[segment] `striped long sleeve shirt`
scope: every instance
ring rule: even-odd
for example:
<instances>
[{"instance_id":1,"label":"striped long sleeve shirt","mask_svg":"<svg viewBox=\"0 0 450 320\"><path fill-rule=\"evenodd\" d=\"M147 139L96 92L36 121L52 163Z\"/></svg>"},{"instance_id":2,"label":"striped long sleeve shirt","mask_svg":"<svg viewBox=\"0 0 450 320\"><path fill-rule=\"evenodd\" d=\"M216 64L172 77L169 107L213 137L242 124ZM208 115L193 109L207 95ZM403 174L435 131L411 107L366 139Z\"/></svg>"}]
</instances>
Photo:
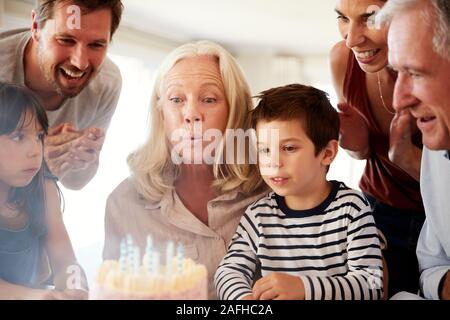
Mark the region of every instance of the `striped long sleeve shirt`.
<instances>
[{"instance_id":1,"label":"striped long sleeve shirt","mask_svg":"<svg viewBox=\"0 0 450 320\"><path fill-rule=\"evenodd\" d=\"M361 193L347 187L342 182L332 181L333 188L330 194L324 202L315 208L309 210L295 211L288 208L283 198L272 192L248 207L229 246L227 255L223 259L215 274L215 285L220 299L239 299L251 293L255 274L259 267L263 277L273 272L279 272L297 276L303 281L306 301L319 299L338 300L380 299L383 294L383 270L379 238L369 203Z\"/></svg>"}]
</instances>

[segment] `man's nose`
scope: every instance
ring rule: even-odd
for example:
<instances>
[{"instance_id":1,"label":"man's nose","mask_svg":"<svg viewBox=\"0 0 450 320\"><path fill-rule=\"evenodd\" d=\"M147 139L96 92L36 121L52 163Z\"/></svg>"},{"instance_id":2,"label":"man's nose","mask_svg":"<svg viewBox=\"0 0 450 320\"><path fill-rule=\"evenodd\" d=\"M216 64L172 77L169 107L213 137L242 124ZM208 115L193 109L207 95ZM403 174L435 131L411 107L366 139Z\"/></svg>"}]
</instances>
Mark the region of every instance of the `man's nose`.
<instances>
[{"instance_id":1,"label":"man's nose","mask_svg":"<svg viewBox=\"0 0 450 320\"><path fill-rule=\"evenodd\" d=\"M71 64L76 67L81 71L85 71L89 66L89 60L88 56L87 49L82 46L83 45L78 45L75 49L71 57Z\"/></svg>"},{"instance_id":2,"label":"man's nose","mask_svg":"<svg viewBox=\"0 0 450 320\"><path fill-rule=\"evenodd\" d=\"M398 77L395 84L393 99L393 105L394 109L398 112L403 109L412 107L418 104L421 101L413 95L413 87L410 77L402 73L399 73Z\"/></svg>"}]
</instances>

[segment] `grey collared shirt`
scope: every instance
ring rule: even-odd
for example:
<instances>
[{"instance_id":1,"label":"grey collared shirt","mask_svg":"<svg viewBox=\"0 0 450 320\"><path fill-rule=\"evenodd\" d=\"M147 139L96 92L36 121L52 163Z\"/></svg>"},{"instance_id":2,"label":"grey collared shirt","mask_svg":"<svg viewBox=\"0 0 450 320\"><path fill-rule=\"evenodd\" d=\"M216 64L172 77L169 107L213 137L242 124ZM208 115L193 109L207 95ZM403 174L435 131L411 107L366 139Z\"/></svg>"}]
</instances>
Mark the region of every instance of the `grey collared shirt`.
<instances>
[{"instance_id":1,"label":"grey collared shirt","mask_svg":"<svg viewBox=\"0 0 450 320\"><path fill-rule=\"evenodd\" d=\"M250 204L262 197L264 193L249 196L239 192L232 192L223 194L208 202L208 226L204 224L191 213L184 205L174 190L169 190L165 193L160 201L150 201L143 198L137 191L129 177L121 183L110 195L107 202L105 216L105 244L103 252L103 259L118 259L121 240L128 234L132 235L134 240L139 245L142 254L145 249L147 235L151 235L155 247L164 255L167 243L172 241L184 244L184 256L191 258L197 262L205 265L208 271L209 299L217 299L213 281L215 272L220 262L227 252L227 248L245 210Z\"/></svg>"}]
</instances>

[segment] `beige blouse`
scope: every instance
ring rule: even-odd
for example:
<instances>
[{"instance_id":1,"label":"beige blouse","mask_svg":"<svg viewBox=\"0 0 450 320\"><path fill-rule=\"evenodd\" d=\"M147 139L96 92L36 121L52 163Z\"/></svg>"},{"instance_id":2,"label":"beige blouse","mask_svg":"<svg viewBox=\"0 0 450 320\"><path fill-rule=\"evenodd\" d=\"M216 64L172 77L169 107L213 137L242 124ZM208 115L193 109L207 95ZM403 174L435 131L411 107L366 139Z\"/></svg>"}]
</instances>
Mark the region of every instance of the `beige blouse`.
<instances>
[{"instance_id":1,"label":"beige blouse","mask_svg":"<svg viewBox=\"0 0 450 320\"><path fill-rule=\"evenodd\" d=\"M185 256L193 259L197 262L205 265L208 271L209 288L209 299L217 299L213 279L216 269L227 252L228 245L247 206L262 197L267 192L264 192L249 196L237 191L224 194L208 202L208 227L195 217L183 204L174 190L167 191L159 202L146 200L143 196L138 193L131 179L127 178L108 196L105 215L105 243L103 253L103 259L118 259L120 254L120 242L128 234L132 235L133 239L139 246L142 254L145 248L147 234L152 236L154 247L158 248L163 258L168 240L183 243Z\"/></svg>"}]
</instances>

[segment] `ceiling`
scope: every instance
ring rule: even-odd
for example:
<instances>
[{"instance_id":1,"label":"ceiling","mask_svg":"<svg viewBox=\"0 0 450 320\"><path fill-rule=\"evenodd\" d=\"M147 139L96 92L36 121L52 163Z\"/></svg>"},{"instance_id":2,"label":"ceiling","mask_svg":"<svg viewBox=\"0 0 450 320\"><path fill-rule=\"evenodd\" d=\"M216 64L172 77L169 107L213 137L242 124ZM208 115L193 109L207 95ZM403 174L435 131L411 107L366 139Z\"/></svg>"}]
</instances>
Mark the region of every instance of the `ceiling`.
<instances>
[{"instance_id":1,"label":"ceiling","mask_svg":"<svg viewBox=\"0 0 450 320\"><path fill-rule=\"evenodd\" d=\"M240 52L262 52L282 54L327 54L333 44L339 40L334 10L335 0L123 0L125 8L123 24L134 29L179 42L202 39L208 39L218 42L232 50Z\"/></svg>"}]
</instances>

